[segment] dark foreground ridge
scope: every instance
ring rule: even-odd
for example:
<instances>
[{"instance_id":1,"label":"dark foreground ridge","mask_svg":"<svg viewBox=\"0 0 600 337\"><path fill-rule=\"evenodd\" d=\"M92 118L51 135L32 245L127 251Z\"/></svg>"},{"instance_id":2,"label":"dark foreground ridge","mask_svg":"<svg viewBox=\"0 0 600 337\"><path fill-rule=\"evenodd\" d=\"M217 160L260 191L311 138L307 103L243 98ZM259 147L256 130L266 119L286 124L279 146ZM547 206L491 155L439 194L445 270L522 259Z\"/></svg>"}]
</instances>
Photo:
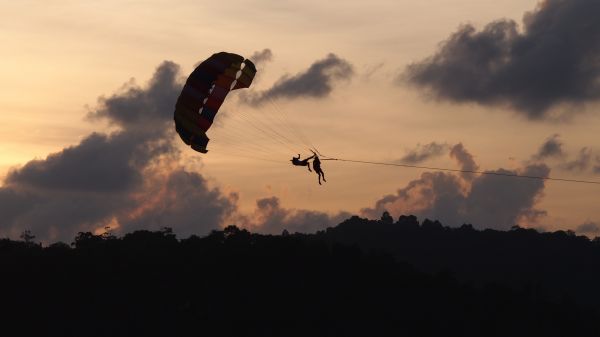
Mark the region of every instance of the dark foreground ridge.
<instances>
[{"instance_id":1,"label":"dark foreground ridge","mask_svg":"<svg viewBox=\"0 0 600 337\"><path fill-rule=\"evenodd\" d=\"M336 227L312 235L283 233L279 236L253 234L232 226L202 238L195 236L180 240L167 228L155 232L137 231L121 237L80 233L71 246L60 243L42 247L28 238L24 241L0 240L1 300L0 331L7 336L599 336L597 302L580 301L568 284L559 287L538 276L568 274L578 281L597 278L600 244L568 233L544 234L517 228L509 232L477 231L467 226L457 229L444 228L437 222L425 221L421 225L412 217L403 217L397 222L385 217L379 222L354 217ZM562 259L546 261L557 256Z\"/></svg>"}]
</instances>

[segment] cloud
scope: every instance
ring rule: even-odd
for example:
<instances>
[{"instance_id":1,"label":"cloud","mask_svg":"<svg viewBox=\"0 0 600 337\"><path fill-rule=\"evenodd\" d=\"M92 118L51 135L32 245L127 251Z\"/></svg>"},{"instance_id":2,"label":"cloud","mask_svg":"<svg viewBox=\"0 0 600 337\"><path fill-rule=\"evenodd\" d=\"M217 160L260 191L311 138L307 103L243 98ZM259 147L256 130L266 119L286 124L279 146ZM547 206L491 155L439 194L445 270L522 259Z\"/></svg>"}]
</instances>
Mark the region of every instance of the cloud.
<instances>
[{"instance_id":1,"label":"cloud","mask_svg":"<svg viewBox=\"0 0 600 337\"><path fill-rule=\"evenodd\" d=\"M280 78L271 88L253 95L250 94L240 95L244 102L255 105L259 105L270 99L276 99L281 98L288 99L292 99L304 97L315 98L323 98L329 95L332 91L336 82L343 80L348 80L354 75L353 66L345 60L340 58L334 54L329 54L326 58L314 62L306 71L293 75L286 75Z\"/></svg>"},{"instance_id":2,"label":"cloud","mask_svg":"<svg viewBox=\"0 0 600 337\"><path fill-rule=\"evenodd\" d=\"M545 181L538 179L512 178L489 175L482 175L473 180L470 192L467 196L466 205L465 220L471 223L481 224L492 228L507 229L520 222L536 222L537 218L547 214L542 210L535 209L535 205L542 196L545 185ZM550 168L544 164L530 164L518 170L510 170L500 169L489 172L507 174L517 174L529 176L547 177L550 172Z\"/></svg>"},{"instance_id":3,"label":"cloud","mask_svg":"<svg viewBox=\"0 0 600 337\"><path fill-rule=\"evenodd\" d=\"M523 31L519 32L516 22L509 20L500 20L488 24L480 32L470 25L463 25L443 43L437 53L421 61L408 65L399 80L427 90L436 98L460 103L473 102L488 106L509 105L529 119L541 119L551 117L550 110L562 104L577 105L597 101L600 97L600 26L600 2L591 0L545 0L535 10L526 14L523 21ZM562 114L573 113L580 109L571 109Z\"/></svg>"},{"instance_id":4,"label":"cloud","mask_svg":"<svg viewBox=\"0 0 600 337\"><path fill-rule=\"evenodd\" d=\"M154 75L145 87L140 87L131 82L118 93L99 99L98 108L88 114L93 119L106 119L120 129L110 134L92 133L76 145L70 146L41 160L33 160L9 173L0 189L0 235L17 237L22 230L29 229L42 241L71 240L78 231L92 231L105 225L118 226L120 230L129 230L143 225L172 226L177 231L203 233L220 226L222 220L235 209L236 196L222 194L218 188L210 188L201 174L184 171L177 163L179 154L172 143L175 139L172 122L173 107L182 86L179 76L179 66L167 61L158 66Z\"/></svg>"},{"instance_id":5,"label":"cloud","mask_svg":"<svg viewBox=\"0 0 600 337\"><path fill-rule=\"evenodd\" d=\"M578 171L580 172L588 169L591 164L592 158L592 154L590 149L584 146L580 151L577 158L562 165L562 168L569 171Z\"/></svg>"},{"instance_id":6,"label":"cloud","mask_svg":"<svg viewBox=\"0 0 600 337\"><path fill-rule=\"evenodd\" d=\"M544 187L544 180L513 178L491 175L460 175L443 172L424 172L420 178L410 182L394 194L387 195L376 201L374 207L361 209L363 215L377 219L384 211L388 211L396 217L402 214L414 214L422 218L439 219L442 223L454 226L458 226L464 223L471 223L482 228L493 228L505 230L520 222L535 222L539 217L546 215L544 211L535 208L537 202L542 195ZM536 176L548 176L549 168L543 164L532 164L517 170L510 170L500 169L488 172L507 174L518 174ZM478 169L478 165L474 162L473 157L461 144L456 144L450 154L462 168Z\"/></svg>"},{"instance_id":7,"label":"cloud","mask_svg":"<svg viewBox=\"0 0 600 337\"><path fill-rule=\"evenodd\" d=\"M144 187L137 190L133 198L136 202L134 207L130 208L127 213L118 218L123 232L149 228L159 228L165 226L173 228L180 237L187 237L192 234L204 234L221 226L224 220L237 211L237 194L233 193L226 195L216 188L210 188L206 179L200 173L187 171L181 168L176 168L166 173L158 172L148 176Z\"/></svg>"},{"instance_id":8,"label":"cloud","mask_svg":"<svg viewBox=\"0 0 600 337\"><path fill-rule=\"evenodd\" d=\"M600 226L593 222L589 222L589 221L580 225L576 228L576 232L582 234L596 234L600 233Z\"/></svg>"},{"instance_id":9,"label":"cloud","mask_svg":"<svg viewBox=\"0 0 600 337\"><path fill-rule=\"evenodd\" d=\"M268 62L272 60L273 54L271 50L267 48L266 48L261 51L257 51L252 54L249 58L252 62L258 65Z\"/></svg>"},{"instance_id":10,"label":"cloud","mask_svg":"<svg viewBox=\"0 0 600 337\"><path fill-rule=\"evenodd\" d=\"M252 215L238 215L234 223L258 232L272 234L280 234L284 229L290 232L313 233L319 230L334 226L349 218L351 214L346 212L341 212L332 215L324 212L282 208L279 199L273 196L257 200L256 205L256 209Z\"/></svg>"},{"instance_id":11,"label":"cloud","mask_svg":"<svg viewBox=\"0 0 600 337\"><path fill-rule=\"evenodd\" d=\"M98 100L98 106L87 114L90 120L106 120L118 129L111 134L93 133L84 138L81 142L49 155L45 159L28 161L23 167L10 171L0 189L0 235L17 238L22 231L29 230L41 241L52 242L59 240L70 242L78 232L102 230L108 224L116 234L141 229L157 229L164 226L170 227L179 235L185 237L191 234L203 234L231 223L267 233L280 233L284 229L294 232L311 232L335 225L350 215L343 212L335 215L314 211L281 208L277 197L259 199L254 213L248 215L240 213L237 206L238 196L235 192L227 194L218 188L212 187L201 173L188 171L179 164L180 154L175 145L179 140L174 131L172 117L174 105L183 85L178 65L167 61L159 65L149 82L143 88L130 81L116 93Z\"/></svg>"},{"instance_id":12,"label":"cloud","mask_svg":"<svg viewBox=\"0 0 600 337\"><path fill-rule=\"evenodd\" d=\"M473 156L465 149L462 143L458 143L452 147L450 153L450 157L456 160L459 164L461 170L465 171L469 171L469 172L465 172L461 174L464 179L469 181L476 177L472 173L468 173L473 172L479 170L479 166L476 163Z\"/></svg>"},{"instance_id":13,"label":"cloud","mask_svg":"<svg viewBox=\"0 0 600 337\"><path fill-rule=\"evenodd\" d=\"M533 159L538 160L542 160L553 157L561 159L558 167L564 170L582 172L588 170L592 165L592 151L590 148L586 147L581 148L576 158L570 161L566 160L567 154L563 149L563 144L560 140L558 134L554 134L546 139L546 140L541 146L536 154L532 156ZM596 166L592 170L596 173ZM600 158L596 160L600 163Z\"/></svg>"},{"instance_id":14,"label":"cloud","mask_svg":"<svg viewBox=\"0 0 600 337\"><path fill-rule=\"evenodd\" d=\"M409 164L416 164L421 163L429 159L443 155L444 153L448 151L449 147L447 144L441 144L434 142L424 145L418 144L416 148L411 150L400 159L399 162Z\"/></svg>"},{"instance_id":15,"label":"cloud","mask_svg":"<svg viewBox=\"0 0 600 337\"><path fill-rule=\"evenodd\" d=\"M534 158L542 160L547 158L554 157L564 157L565 154L562 148L563 144L560 140L558 134L554 134L546 139L544 143L540 147L538 151L534 156Z\"/></svg>"},{"instance_id":16,"label":"cloud","mask_svg":"<svg viewBox=\"0 0 600 337\"><path fill-rule=\"evenodd\" d=\"M140 139L125 132L119 132L109 135L94 133L88 136L77 145L66 148L59 152L49 155L45 160L32 160L23 167L8 174L5 180L5 184L22 188L70 191L86 191L93 190L99 192L124 191L132 188L141 181L141 170L152 157L167 149L156 145L148 139L139 143Z\"/></svg>"},{"instance_id":17,"label":"cloud","mask_svg":"<svg viewBox=\"0 0 600 337\"><path fill-rule=\"evenodd\" d=\"M104 118L113 124L120 126L129 132L144 136L159 131L158 137L162 137L165 124L172 122L174 105L182 87L179 65L169 61L164 61L157 68L153 76L145 88L139 87L132 82L125 86L118 92L108 97L101 96L98 100L98 109L87 114L89 118L94 119Z\"/></svg>"}]
</instances>

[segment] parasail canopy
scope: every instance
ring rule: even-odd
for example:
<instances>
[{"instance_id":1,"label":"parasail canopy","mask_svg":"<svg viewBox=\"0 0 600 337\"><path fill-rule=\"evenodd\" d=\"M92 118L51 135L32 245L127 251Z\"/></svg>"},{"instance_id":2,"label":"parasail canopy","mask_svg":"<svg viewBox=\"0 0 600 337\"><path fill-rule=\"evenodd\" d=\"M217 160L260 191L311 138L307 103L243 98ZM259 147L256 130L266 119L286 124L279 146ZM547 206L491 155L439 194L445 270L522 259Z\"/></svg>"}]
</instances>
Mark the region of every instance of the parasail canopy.
<instances>
[{"instance_id":1,"label":"parasail canopy","mask_svg":"<svg viewBox=\"0 0 600 337\"><path fill-rule=\"evenodd\" d=\"M201 63L189 76L176 103L174 117L176 131L184 142L198 152L206 153L209 139L205 133L211 126L218 111L230 91L242 88L248 88L252 82L256 73L256 67L251 61L239 55L225 52L220 52L213 55Z\"/></svg>"}]
</instances>

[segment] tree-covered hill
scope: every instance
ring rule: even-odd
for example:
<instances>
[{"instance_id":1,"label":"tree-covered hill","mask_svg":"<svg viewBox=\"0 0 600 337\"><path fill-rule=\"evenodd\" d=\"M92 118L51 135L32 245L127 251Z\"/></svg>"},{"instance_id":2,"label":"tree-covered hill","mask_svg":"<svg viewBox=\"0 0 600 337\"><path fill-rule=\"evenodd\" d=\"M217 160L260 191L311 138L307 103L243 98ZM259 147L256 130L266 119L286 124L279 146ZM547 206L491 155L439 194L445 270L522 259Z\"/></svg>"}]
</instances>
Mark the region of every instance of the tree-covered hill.
<instances>
[{"instance_id":1,"label":"tree-covered hill","mask_svg":"<svg viewBox=\"0 0 600 337\"><path fill-rule=\"evenodd\" d=\"M353 217L334 227L318 233L315 237L330 242L355 244L366 250L376 250L388 252L398 259L409 263L421 271L432 272L448 271L459 280L477 284L493 282L518 286L526 284L546 293L558 299L564 296L576 298L580 302L596 305L600 303L600 240L575 235L572 231L561 231L540 233L533 229L527 229L516 226L509 231L485 230L475 230L469 223L457 228L444 227L440 222L426 219L420 224L414 216L402 216L396 221L385 215L377 221Z\"/></svg>"},{"instance_id":2,"label":"tree-covered hill","mask_svg":"<svg viewBox=\"0 0 600 337\"><path fill-rule=\"evenodd\" d=\"M24 241L0 240L0 260L2 293L0 324L2 335L11 336L599 336L597 307L574 301L568 297L540 290L539 285L526 282L509 284L492 278L475 284L455 280L451 272L430 272L435 269L448 270L459 264L451 259L470 253L485 256L496 249L490 242L524 250L542 245L550 247L595 252L598 244L566 235L558 237L517 229L511 232L478 232L468 228L446 229L435 223L398 223L352 218L337 227L313 235L284 233L276 236L255 234L232 226L204 237L177 238L169 229L133 232L120 237L80 233L71 245L59 243L44 247L33 242L30 234ZM459 238L468 244L462 253L455 252L441 256L439 252ZM414 259L424 254L418 240L430 241L432 246L429 259Z\"/></svg>"}]
</instances>

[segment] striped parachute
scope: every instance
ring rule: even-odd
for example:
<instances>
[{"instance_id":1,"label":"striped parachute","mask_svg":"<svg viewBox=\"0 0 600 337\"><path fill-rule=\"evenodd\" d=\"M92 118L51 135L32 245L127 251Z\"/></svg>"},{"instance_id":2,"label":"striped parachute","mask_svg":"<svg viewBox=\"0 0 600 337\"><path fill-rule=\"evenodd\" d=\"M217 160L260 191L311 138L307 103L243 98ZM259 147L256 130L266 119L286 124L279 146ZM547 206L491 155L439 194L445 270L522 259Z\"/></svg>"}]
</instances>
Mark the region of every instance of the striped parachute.
<instances>
[{"instance_id":1,"label":"striped parachute","mask_svg":"<svg viewBox=\"0 0 600 337\"><path fill-rule=\"evenodd\" d=\"M256 67L251 61L237 54L221 52L213 55L199 65L189 76L176 103L174 116L176 131L184 142L198 152L206 153L209 139L205 133L210 128L217 113L228 93L232 90L249 87L256 73Z\"/></svg>"}]
</instances>

